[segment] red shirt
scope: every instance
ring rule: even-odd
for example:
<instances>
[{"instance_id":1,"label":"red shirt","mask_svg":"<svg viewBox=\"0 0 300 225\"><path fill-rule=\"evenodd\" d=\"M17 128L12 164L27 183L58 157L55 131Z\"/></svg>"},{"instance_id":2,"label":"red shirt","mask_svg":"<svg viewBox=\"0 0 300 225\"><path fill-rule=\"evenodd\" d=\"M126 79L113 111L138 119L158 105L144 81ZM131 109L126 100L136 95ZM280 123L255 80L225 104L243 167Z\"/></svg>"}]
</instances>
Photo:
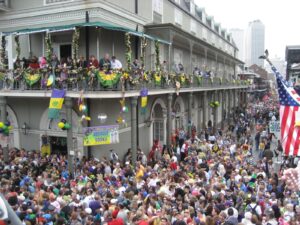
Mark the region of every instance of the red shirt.
<instances>
[{"instance_id":1,"label":"red shirt","mask_svg":"<svg viewBox=\"0 0 300 225\"><path fill-rule=\"evenodd\" d=\"M124 223L122 219L121 218L117 218L115 219L114 219L109 222L108 221L108 225L124 225Z\"/></svg>"},{"instance_id":2,"label":"red shirt","mask_svg":"<svg viewBox=\"0 0 300 225\"><path fill-rule=\"evenodd\" d=\"M30 63L29 66L30 68L35 69L41 68L40 67L38 63Z\"/></svg>"},{"instance_id":3,"label":"red shirt","mask_svg":"<svg viewBox=\"0 0 300 225\"><path fill-rule=\"evenodd\" d=\"M173 170L177 170L177 163L175 162L171 162L170 164L170 168Z\"/></svg>"}]
</instances>

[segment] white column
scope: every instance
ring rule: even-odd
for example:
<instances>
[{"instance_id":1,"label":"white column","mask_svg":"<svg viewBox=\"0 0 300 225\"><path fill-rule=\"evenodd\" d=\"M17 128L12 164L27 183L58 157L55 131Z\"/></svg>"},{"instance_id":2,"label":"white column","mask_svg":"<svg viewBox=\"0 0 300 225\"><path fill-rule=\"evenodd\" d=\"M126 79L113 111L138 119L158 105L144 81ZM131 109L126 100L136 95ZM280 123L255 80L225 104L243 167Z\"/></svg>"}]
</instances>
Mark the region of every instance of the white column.
<instances>
[{"instance_id":1,"label":"white column","mask_svg":"<svg viewBox=\"0 0 300 225\"><path fill-rule=\"evenodd\" d=\"M7 49L6 47L8 54L8 67L9 69L13 69L13 65L14 61L13 63L14 53L14 40L13 35L9 35L8 37L7 35Z\"/></svg>"}]
</instances>

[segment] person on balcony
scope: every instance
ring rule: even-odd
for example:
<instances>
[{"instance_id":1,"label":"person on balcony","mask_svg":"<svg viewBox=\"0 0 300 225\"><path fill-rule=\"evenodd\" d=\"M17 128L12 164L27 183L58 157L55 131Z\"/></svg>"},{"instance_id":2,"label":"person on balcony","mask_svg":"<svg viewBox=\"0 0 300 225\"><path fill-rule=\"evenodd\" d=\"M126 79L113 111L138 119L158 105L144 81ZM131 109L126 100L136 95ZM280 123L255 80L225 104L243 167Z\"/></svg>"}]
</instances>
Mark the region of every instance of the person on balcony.
<instances>
[{"instance_id":1,"label":"person on balcony","mask_svg":"<svg viewBox=\"0 0 300 225\"><path fill-rule=\"evenodd\" d=\"M198 76L202 75L201 74L201 70L196 66L193 71L193 75Z\"/></svg>"},{"instance_id":2,"label":"person on balcony","mask_svg":"<svg viewBox=\"0 0 300 225\"><path fill-rule=\"evenodd\" d=\"M95 67L93 68L98 68L99 67L99 63L95 56L94 55L90 56L90 57L88 65L88 68Z\"/></svg>"},{"instance_id":3,"label":"person on balcony","mask_svg":"<svg viewBox=\"0 0 300 225\"><path fill-rule=\"evenodd\" d=\"M109 71L111 68L111 64L110 57L108 53L106 53L102 59L101 58L99 64L100 70L105 70Z\"/></svg>"},{"instance_id":4,"label":"person on balcony","mask_svg":"<svg viewBox=\"0 0 300 225\"><path fill-rule=\"evenodd\" d=\"M51 60L51 66L53 70L58 67L60 63L59 62L58 58L57 58L56 54L53 54Z\"/></svg>"},{"instance_id":5,"label":"person on balcony","mask_svg":"<svg viewBox=\"0 0 300 225\"><path fill-rule=\"evenodd\" d=\"M80 68L87 68L87 61L83 58L85 57L81 56L80 57L77 63L77 67Z\"/></svg>"},{"instance_id":6,"label":"person on balcony","mask_svg":"<svg viewBox=\"0 0 300 225\"><path fill-rule=\"evenodd\" d=\"M138 60L139 59L135 59L131 65L132 70L135 71L140 69L140 64Z\"/></svg>"},{"instance_id":7,"label":"person on balcony","mask_svg":"<svg viewBox=\"0 0 300 225\"><path fill-rule=\"evenodd\" d=\"M114 70L118 70L122 69L122 63L115 57L117 56L112 56L112 58L110 62L111 66L111 69Z\"/></svg>"},{"instance_id":8,"label":"person on balcony","mask_svg":"<svg viewBox=\"0 0 300 225\"><path fill-rule=\"evenodd\" d=\"M40 67L38 62L38 58L35 56L34 56L29 65L29 68L34 69L39 69Z\"/></svg>"}]
</instances>

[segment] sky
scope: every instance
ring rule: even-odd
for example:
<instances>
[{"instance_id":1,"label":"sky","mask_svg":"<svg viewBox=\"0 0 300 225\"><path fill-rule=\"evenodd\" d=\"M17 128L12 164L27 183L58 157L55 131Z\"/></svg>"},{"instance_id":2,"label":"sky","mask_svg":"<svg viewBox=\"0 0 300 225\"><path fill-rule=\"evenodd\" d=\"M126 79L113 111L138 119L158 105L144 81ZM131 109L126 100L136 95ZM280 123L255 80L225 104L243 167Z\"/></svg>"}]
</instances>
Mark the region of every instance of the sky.
<instances>
[{"instance_id":1,"label":"sky","mask_svg":"<svg viewBox=\"0 0 300 225\"><path fill-rule=\"evenodd\" d=\"M235 28L246 29L250 21L260 19L265 26L265 48L268 49L271 57L277 56L283 59L285 58L285 49L287 45L300 45L300 0L225 0L195 0L195 2L199 7L204 7L207 15L212 16L216 22L221 23L221 27L227 29Z\"/></svg>"}]
</instances>

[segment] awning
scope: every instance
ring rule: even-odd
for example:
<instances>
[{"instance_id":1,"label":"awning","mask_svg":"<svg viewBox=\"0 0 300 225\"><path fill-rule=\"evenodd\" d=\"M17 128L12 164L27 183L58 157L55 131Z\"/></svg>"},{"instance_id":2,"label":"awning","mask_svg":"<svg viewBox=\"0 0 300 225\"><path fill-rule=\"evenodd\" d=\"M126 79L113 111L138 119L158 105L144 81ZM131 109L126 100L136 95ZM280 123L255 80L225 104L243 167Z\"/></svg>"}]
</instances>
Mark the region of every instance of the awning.
<instances>
[{"instance_id":1,"label":"awning","mask_svg":"<svg viewBox=\"0 0 300 225\"><path fill-rule=\"evenodd\" d=\"M36 28L24 29L8 32L3 32L2 35L6 36L11 34L18 35L22 35L35 33L48 32L52 33L54 32L58 32L70 30L74 30L76 26L77 27L100 27L104 29L117 31L126 32L127 32L133 35L141 37L145 37L152 40L155 40L161 43L170 45L171 43L169 42L153 36L151 35L146 34L142 32L136 31L128 28L122 27L117 26L103 22L91 22L87 23L81 23L66 25L57 26L45 27Z\"/></svg>"}]
</instances>

